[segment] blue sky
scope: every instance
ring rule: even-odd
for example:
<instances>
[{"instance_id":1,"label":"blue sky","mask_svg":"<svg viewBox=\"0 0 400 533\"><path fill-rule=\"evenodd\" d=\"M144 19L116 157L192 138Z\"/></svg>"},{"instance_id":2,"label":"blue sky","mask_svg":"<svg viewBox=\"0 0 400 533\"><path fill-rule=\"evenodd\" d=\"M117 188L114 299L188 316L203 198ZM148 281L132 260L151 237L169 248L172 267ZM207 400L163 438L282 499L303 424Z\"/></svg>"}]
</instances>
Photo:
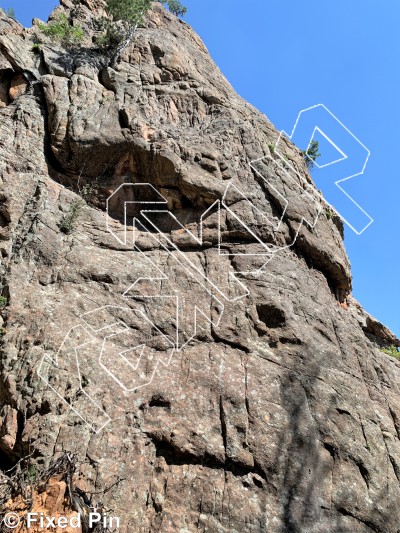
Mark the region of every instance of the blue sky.
<instances>
[{"instance_id":1,"label":"blue sky","mask_svg":"<svg viewBox=\"0 0 400 533\"><path fill-rule=\"evenodd\" d=\"M347 184L348 192L374 219L374 223L359 236L347 228L345 241L352 265L354 294L367 310L400 336L400 313L399 306L400 284L397 265L400 261L398 203L400 188L397 158L398 148L397 132L400 121L400 64L398 60L400 49L400 0L385 0L384 7L371 0L337 0L333 2L287 0L283 3L267 0L184 0L188 10L186 18L202 38L216 62L238 93L267 115L279 130L291 131L299 111L319 103L328 107L372 153L364 174ZM57 2L52 0L37 0L31 3L24 0L0 1L2 7L14 7L18 20L29 26L33 17L45 19Z\"/></svg>"}]
</instances>

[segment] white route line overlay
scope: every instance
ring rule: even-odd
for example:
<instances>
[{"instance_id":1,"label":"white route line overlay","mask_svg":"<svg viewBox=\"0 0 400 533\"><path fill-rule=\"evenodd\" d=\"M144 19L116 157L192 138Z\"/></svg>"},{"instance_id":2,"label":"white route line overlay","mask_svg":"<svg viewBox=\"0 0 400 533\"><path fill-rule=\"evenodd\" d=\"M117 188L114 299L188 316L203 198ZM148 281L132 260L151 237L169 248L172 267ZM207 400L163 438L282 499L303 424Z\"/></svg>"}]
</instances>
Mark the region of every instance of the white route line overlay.
<instances>
[{"instance_id":1,"label":"white route line overlay","mask_svg":"<svg viewBox=\"0 0 400 533\"><path fill-rule=\"evenodd\" d=\"M123 294L124 298L135 298L130 294L134 289L138 290L141 298L157 300L171 298L175 300L176 317L175 339L164 336L171 346L170 354L166 361L158 359L152 373L146 382L138 384L131 383L129 387L120 378L114 368L110 368L106 363L105 349L107 341L119 333L114 332L104 336L98 361L99 365L125 392L130 393L151 384L161 363L165 367L169 366L175 352L179 352L195 338L199 330L198 320L199 314L214 326L218 327L222 318L225 306L222 300L234 302L247 297L250 293L246 286L235 277L241 274L260 274L275 254L289 248L294 245L303 222L314 228L322 208L318 204L316 216L311 222L304 219L300 222L298 230L291 244L281 247L264 243L229 206L226 197L231 188L246 201L278 232L280 228L287 209L288 202L280 194L286 205L279 221L273 221L255 207L233 183L228 183L222 201L218 200L203 213L200 219L200 236L198 237L186 229L170 211L141 209L140 215L158 234L146 233L155 241L158 246L169 254L179 266L183 268L210 296L217 311L217 320L213 320L198 307L194 305L193 314L194 323L193 333L184 343L180 343L180 321L179 317L180 301L180 293L153 295L144 293L141 287L142 281L167 281L168 277L139 247L135 240L135 230L149 231L136 216L132 220L132 242L128 244L128 223L127 204L140 204L146 208L151 204L167 205L167 201L150 183L122 184L107 200L107 215L109 215L109 204L112 198L126 188L144 187L155 195L156 199L152 201L125 201L123 208L124 217L123 237L116 235L110 224L111 217L107 216L107 229L118 242L145 256L147 260L158 274L151 276L139 276ZM221 230L220 217L221 209L225 209L232 214L264 249L263 253L235 254L229 255L262 255L269 259L259 268L248 272L229 273L228 279L234 279L243 292L237 296L232 297L210 279L189 260L186 254L179 249L158 227L151 218L151 214L160 213L173 218L175 224L191 236L199 246L203 245L204 218L215 209L218 217L218 255L228 255L221 250ZM95 341L94 333L105 332L115 325L126 326L118 321L96 330L86 322L85 317L111 306L102 306L79 317L85 324L83 328L90 340L74 345L74 356L79 382L79 388L88 409L84 411L65 399L63 395L53 386L43 368L45 363L59 369L59 355L63 348L79 326L70 329L65 338L55 358L45 355L38 370L38 374L61 399L97 434L113 419L102 408L83 388L79 364L78 349ZM146 344L142 343L117 353L127 368L135 372L142 360ZM124 356L127 352L142 350L135 366ZM144 321L150 322L153 328L163 335L154 323L140 311ZM287 171L283 169L287 176L298 186ZM302 189L311 199L317 203L316 199ZM219 294L219 299L215 295L216 290ZM274 188L277 194L281 193Z\"/></svg>"},{"instance_id":2,"label":"white route line overlay","mask_svg":"<svg viewBox=\"0 0 400 533\"><path fill-rule=\"evenodd\" d=\"M112 339L117 333L104 336L102 348L99 357L99 366L126 392L130 393L151 384L161 363L165 368L171 363L174 353L179 352L196 337L198 329L197 319L199 313L215 326L219 326L224 310L224 303L213 294L216 289L222 299L233 302L247 297L250 293L246 286L235 277L239 275L257 275L264 271L267 265L276 254L292 247L297 240L301 227L305 223L311 228L315 227L322 209L322 205L327 203L322 194L310 185L290 164L279 151L274 150L284 165L269 155L249 163L253 171L279 194L285 205L281 217L272 220L254 206L244 193L235 186L232 179L228 184L221 201L219 199L203 213L200 219L200 237L196 236L185 228L170 211L159 209L142 209L140 215L158 234L148 233L157 243L159 247L165 251L193 278L207 291L217 304L219 313L216 321L212 321L201 309L195 306L193 310L194 322L194 333L184 343L180 343L179 309L180 293L158 295L144 294L140 286L142 281L152 281L169 280L167 276L146 255L146 258L160 274L156 276L141 276L122 294L126 298L135 298L129 294L133 289L138 289L142 298L154 299L167 298L176 300L176 334L173 340L163 334L151 320L142 312L143 320L151 323L152 327L170 343L171 350L166 361L158 359L151 375L146 382L129 387L119 379L114 369L110 369L103 360L105 345L108 339ZM114 325L127 326L118 321L96 331L85 321L85 316L111 306L103 306L79 316L86 326L78 325L70 329L54 359L47 355L44 356L38 370L38 374L48 385L95 433L99 433L112 419L102 408L82 387L82 378L79 367L78 349L94 341L93 333L109 329ZM190 261L184 252L164 234L151 218L151 214L157 213L172 217L177 225L202 247L203 243L204 218L215 208L218 215L218 255L236 255L265 256L268 260L260 267L252 271L229 273L244 292L232 298L210 279ZM279 165L282 172L299 188L298 182L287 172L288 167L301 182L300 191L308 197L315 205L315 216L309 220L302 217L292 243L283 246L272 245L263 242L230 207L227 202L227 195L230 189L234 189L275 231L279 231L287 211L288 201L255 167L255 162L268 159ZM146 207L150 204L157 204L165 207L168 202L149 182L138 184L122 184L107 200L107 229L120 244L131 247L136 252L145 255L135 240L135 230L149 231L136 216L132 218L132 242L128 243L128 224L127 205L136 203ZM88 413L84 413L67 400L50 382L43 368L46 363L58 368L58 355L78 327L83 328L86 334L93 339L74 346L74 353L80 386L80 391L89 407ZM227 253L222 251L220 215L221 209L228 211L252 236L265 251L258 253ZM125 187L139 187L146 187L153 192L157 199L150 201L124 201L124 227L122 240L114 231L110 224L109 201ZM117 353L133 371L137 369L142 359L146 344L142 343ZM323 131L316 127L311 137L310 144L317 130L336 148L343 157L324 166L328 166L347 158L346 154L335 145ZM132 364L124 355L132 350L141 351L136 366ZM361 172L338 180L335 185L364 172L370 151ZM314 106L300 112L290 138L292 138L302 113L319 106ZM328 110L323 106L350 134L359 142L351 132ZM97 423L93 422L93 410L101 420ZM282 130L276 144L276 148L284 135L288 135Z\"/></svg>"},{"instance_id":3,"label":"white route line overlay","mask_svg":"<svg viewBox=\"0 0 400 533\"><path fill-rule=\"evenodd\" d=\"M340 183L347 181L353 178L364 174L367 164L371 154L370 150L323 104L317 104L300 111L290 135L282 130L275 145L275 152L281 160L288 164L278 149L279 144L284 136L292 140L303 114L318 108L321 108L349 134L366 152L366 157L364 162L360 171L352 174L348 176L342 177L334 183L350 201L365 215L369 222L359 231L336 209L334 205L328 203L321 193L316 190L316 194L319 196L320 200L327 204L357 235L361 235L375 220L340 186ZM316 125L312 134L307 150L310 146L316 131L319 131L325 138L343 157L326 164L320 166L315 162L316 167L322 169L350 158L336 144L330 137ZM306 181L295 169L293 169L301 180Z\"/></svg>"}]
</instances>

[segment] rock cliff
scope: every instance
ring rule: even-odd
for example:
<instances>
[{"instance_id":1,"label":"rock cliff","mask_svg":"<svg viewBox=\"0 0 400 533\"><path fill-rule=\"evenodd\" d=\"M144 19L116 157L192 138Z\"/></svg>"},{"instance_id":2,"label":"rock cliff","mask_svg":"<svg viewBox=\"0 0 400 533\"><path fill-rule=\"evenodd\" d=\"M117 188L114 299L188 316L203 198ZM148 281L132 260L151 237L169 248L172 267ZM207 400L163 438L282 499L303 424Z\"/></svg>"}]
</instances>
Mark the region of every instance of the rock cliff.
<instances>
[{"instance_id":1,"label":"rock cliff","mask_svg":"<svg viewBox=\"0 0 400 533\"><path fill-rule=\"evenodd\" d=\"M63 0L54 14L62 12L85 29L85 40L77 50L48 43L34 47L35 33L2 14L0 20L0 244L1 319L0 462L4 473L28 456L39 472L65 451L78 459L75 486L120 516L122 532L308 532L400 532L400 362L381 352L379 348L400 342L352 299L350 265L343 243L343 228L339 219L326 216L324 205L316 201L315 189L299 149L284 140L285 166L272 150L279 134L266 117L239 97L215 65L201 40L188 25L156 3L113 68L94 42L97 20L103 13L102 0Z\"/></svg>"}]
</instances>

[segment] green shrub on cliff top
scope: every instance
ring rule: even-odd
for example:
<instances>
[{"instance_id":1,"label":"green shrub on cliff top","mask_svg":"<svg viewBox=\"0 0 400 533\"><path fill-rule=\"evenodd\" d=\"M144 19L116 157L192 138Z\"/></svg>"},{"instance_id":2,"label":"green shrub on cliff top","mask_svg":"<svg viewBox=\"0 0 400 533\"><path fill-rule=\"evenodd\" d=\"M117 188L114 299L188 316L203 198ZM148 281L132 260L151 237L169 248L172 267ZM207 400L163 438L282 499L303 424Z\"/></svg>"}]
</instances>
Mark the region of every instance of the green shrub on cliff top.
<instances>
[{"instance_id":1,"label":"green shrub on cliff top","mask_svg":"<svg viewBox=\"0 0 400 533\"><path fill-rule=\"evenodd\" d=\"M106 0L106 11L113 17L114 21L121 21L128 26L135 26L141 23L147 11L151 8L152 0ZM178 16L182 16L187 12L187 8L181 4L180 0L155 0L158 2L165 5L166 4L171 12Z\"/></svg>"},{"instance_id":2,"label":"green shrub on cliff top","mask_svg":"<svg viewBox=\"0 0 400 533\"><path fill-rule=\"evenodd\" d=\"M100 20L104 31L103 35L96 39L97 44L101 47L115 49L110 60L110 64L113 68L124 49L129 45L132 40L137 27L143 20L146 13L151 8L151 0L106 0L106 12L113 17L113 23L109 20L105 19Z\"/></svg>"},{"instance_id":3,"label":"green shrub on cliff top","mask_svg":"<svg viewBox=\"0 0 400 533\"><path fill-rule=\"evenodd\" d=\"M113 17L114 21L122 21L126 23L130 26L134 26L142 22L144 16L151 6L151 0L107 0L107 11Z\"/></svg>"},{"instance_id":4,"label":"green shrub on cliff top","mask_svg":"<svg viewBox=\"0 0 400 533\"><path fill-rule=\"evenodd\" d=\"M39 29L45 36L50 38L53 42L58 42L65 46L70 46L75 45L82 41L84 37L84 32L82 28L78 26L72 26L69 21L66 15L62 13L58 15L51 21L48 24L42 23L37 24Z\"/></svg>"},{"instance_id":5,"label":"green shrub on cliff top","mask_svg":"<svg viewBox=\"0 0 400 533\"><path fill-rule=\"evenodd\" d=\"M142 22L144 16L151 6L152 0L107 0L107 12L112 15L115 21L124 21L131 25L136 25ZM172 13L178 16L182 16L187 12L187 8L183 6L179 0L157 0L159 3L166 4Z\"/></svg>"},{"instance_id":6,"label":"green shrub on cliff top","mask_svg":"<svg viewBox=\"0 0 400 533\"><path fill-rule=\"evenodd\" d=\"M166 4L171 12L177 16L180 17L184 16L187 12L187 8L181 4L182 3L178 0L168 0L164 1L162 0L158 0L161 4Z\"/></svg>"},{"instance_id":7,"label":"green shrub on cliff top","mask_svg":"<svg viewBox=\"0 0 400 533\"><path fill-rule=\"evenodd\" d=\"M105 48L116 48L110 60L110 64L113 68L122 53L132 41L137 26L142 23L145 15L151 7L152 0L106 0L106 12L113 17L113 22L104 19L100 21L103 25L104 34L95 40L99 46ZM166 1L156 0L163 4L167 4L170 10L177 15L182 15L186 12L186 8L177 0L164 0Z\"/></svg>"}]
</instances>

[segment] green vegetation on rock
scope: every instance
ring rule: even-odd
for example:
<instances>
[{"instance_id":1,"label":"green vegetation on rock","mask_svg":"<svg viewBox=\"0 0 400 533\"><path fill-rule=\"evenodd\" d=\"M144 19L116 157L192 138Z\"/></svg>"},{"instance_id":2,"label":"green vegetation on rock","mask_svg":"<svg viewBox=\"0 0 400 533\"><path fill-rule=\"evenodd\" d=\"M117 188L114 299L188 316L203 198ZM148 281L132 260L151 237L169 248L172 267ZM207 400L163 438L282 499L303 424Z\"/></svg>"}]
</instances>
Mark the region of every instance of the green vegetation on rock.
<instances>
[{"instance_id":1,"label":"green vegetation on rock","mask_svg":"<svg viewBox=\"0 0 400 533\"><path fill-rule=\"evenodd\" d=\"M73 201L70 205L68 212L63 216L59 225L60 230L64 233L68 235L72 233L76 227L77 221L85 204L81 198L76 199L78 200Z\"/></svg>"},{"instance_id":2,"label":"green vegetation on rock","mask_svg":"<svg viewBox=\"0 0 400 533\"><path fill-rule=\"evenodd\" d=\"M322 155L318 152L319 148L319 144L317 140L312 140L307 150L301 152L304 159L308 168L308 169L312 169L314 166L316 159Z\"/></svg>"},{"instance_id":3,"label":"green vegetation on rock","mask_svg":"<svg viewBox=\"0 0 400 533\"><path fill-rule=\"evenodd\" d=\"M14 9L10 7L11 8L2 9L2 10L8 17L13 19L16 20L16 14Z\"/></svg>"},{"instance_id":4,"label":"green vegetation on rock","mask_svg":"<svg viewBox=\"0 0 400 533\"><path fill-rule=\"evenodd\" d=\"M325 209L325 213L327 220L331 220L333 217L335 213L334 212L330 206L327 206Z\"/></svg>"},{"instance_id":5,"label":"green vegetation on rock","mask_svg":"<svg viewBox=\"0 0 400 533\"><path fill-rule=\"evenodd\" d=\"M181 4L182 3L178 0L166 0L168 1L157 0L161 3L166 4L171 12L177 16L180 17L184 16L187 12L187 8Z\"/></svg>"},{"instance_id":6,"label":"green vegetation on rock","mask_svg":"<svg viewBox=\"0 0 400 533\"><path fill-rule=\"evenodd\" d=\"M151 8L152 0L107 0L106 4L108 13L113 16L114 21L126 21L127 23L135 25L141 23L147 11ZM182 16L186 14L187 8L183 6L179 0L157 0L159 3L166 4L171 12L178 16Z\"/></svg>"},{"instance_id":7,"label":"green vegetation on rock","mask_svg":"<svg viewBox=\"0 0 400 533\"><path fill-rule=\"evenodd\" d=\"M151 6L151 0L107 0L106 5L107 12L113 17L114 21L122 21L129 26L134 26L142 22L144 16Z\"/></svg>"},{"instance_id":8,"label":"green vegetation on rock","mask_svg":"<svg viewBox=\"0 0 400 533\"><path fill-rule=\"evenodd\" d=\"M113 20L103 17L97 21L101 34L96 39L96 43L100 48L111 49L113 52L110 62L111 66L115 64L123 50L129 45L132 40L137 27L142 23L146 14L151 7L152 0L106 0L106 10L108 14ZM165 1L157 0L159 3L166 4L172 13L178 16L183 16L187 10L178 0L169 0Z\"/></svg>"},{"instance_id":9,"label":"green vegetation on rock","mask_svg":"<svg viewBox=\"0 0 400 533\"><path fill-rule=\"evenodd\" d=\"M72 26L65 14L61 13L48 23L39 23L38 27L41 32L53 42L57 42L67 47L73 46L78 44L84 39L84 30L79 26Z\"/></svg>"},{"instance_id":10,"label":"green vegetation on rock","mask_svg":"<svg viewBox=\"0 0 400 533\"><path fill-rule=\"evenodd\" d=\"M381 348L381 351L386 354L390 356L400 360L400 353L397 347L393 345L392 345L389 347Z\"/></svg>"}]
</instances>

